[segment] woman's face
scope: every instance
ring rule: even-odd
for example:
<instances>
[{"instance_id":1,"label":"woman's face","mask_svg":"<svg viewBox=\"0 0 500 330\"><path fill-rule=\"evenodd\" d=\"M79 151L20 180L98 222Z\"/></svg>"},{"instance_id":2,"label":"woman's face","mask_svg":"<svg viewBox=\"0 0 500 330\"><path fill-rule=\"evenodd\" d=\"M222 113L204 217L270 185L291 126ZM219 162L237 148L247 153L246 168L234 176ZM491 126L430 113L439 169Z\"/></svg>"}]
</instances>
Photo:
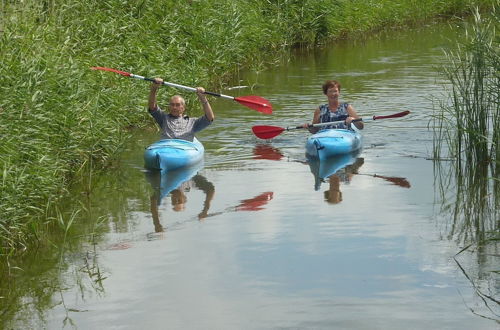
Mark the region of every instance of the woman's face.
<instances>
[{"instance_id":1,"label":"woman's face","mask_svg":"<svg viewBox=\"0 0 500 330\"><path fill-rule=\"evenodd\" d=\"M327 91L326 96L327 94L328 99L338 99L340 92L340 91L337 86L334 86L327 89Z\"/></svg>"}]
</instances>

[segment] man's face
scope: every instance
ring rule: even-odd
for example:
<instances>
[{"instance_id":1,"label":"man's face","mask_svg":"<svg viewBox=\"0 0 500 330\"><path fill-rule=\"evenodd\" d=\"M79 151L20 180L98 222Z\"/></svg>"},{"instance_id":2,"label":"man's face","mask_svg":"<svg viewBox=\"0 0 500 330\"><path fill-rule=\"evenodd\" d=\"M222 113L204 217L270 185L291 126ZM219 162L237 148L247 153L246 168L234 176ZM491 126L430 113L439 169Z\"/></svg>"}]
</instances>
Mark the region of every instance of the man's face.
<instances>
[{"instance_id":1,"label":"man's face","mask_svg":"<svg viewBox=\"0 0 500 330\"><path fill-rule=\"evenodd\" d=\"M184 101L181 97L175 96L170 99L169 108L169 110L170 114L177 117L182 116L185 110L185 105Z\"/></svg>"}]
</instances>

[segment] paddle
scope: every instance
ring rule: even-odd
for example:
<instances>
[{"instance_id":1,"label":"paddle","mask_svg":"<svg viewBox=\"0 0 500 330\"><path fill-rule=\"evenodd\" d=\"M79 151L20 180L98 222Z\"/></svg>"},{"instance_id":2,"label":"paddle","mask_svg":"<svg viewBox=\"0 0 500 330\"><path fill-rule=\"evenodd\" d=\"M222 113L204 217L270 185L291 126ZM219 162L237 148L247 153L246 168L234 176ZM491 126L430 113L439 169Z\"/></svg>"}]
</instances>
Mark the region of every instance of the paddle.
<instances>
[{"instance_id":1,"label":"paddle","mask_svg":"<svg viewBox=\"0 0 500 330\"><path fill-rule=\"evenodd\" d=\"M257 96L247 96L235 97L227 95L211 92L206 91L205 94L223 98L233 100L247 107L265 114L272 114L272 106L269 101L261 97ZM99 70L113 72L128 77L149 81L153 82L155 80L153 78L149 78L134 74L118 70L105 67L91 67L92 70ZM196 92L196 88L186 86L174 83L166 82L164 80L163 84L172 87L183 89L194 92Z\"/></svg>"},{"instance_id":2,"label":"paddle","mask_svg":"<svg viewBox=\"0 0 500 330\"><path fill-rule=\"evenodd\" d=\"M265 139L270 139L276 137L284 131L288 131L296 129L303 129L303 126L289 127L283 128L283 127L263 125L252 126L252 131L258 138ZM383 119L394 118L402 117L408 115L411 111L405 111L397 113L390 115L378 116L374 116L371 118L361 118L353 120L352 122L361 121L371 121ZM306 128L314 127L318 127L331 125L338 124L345 122L344 119L340 121L328 122L313 124L309 124Z\"/></svg>"}]
</instances>

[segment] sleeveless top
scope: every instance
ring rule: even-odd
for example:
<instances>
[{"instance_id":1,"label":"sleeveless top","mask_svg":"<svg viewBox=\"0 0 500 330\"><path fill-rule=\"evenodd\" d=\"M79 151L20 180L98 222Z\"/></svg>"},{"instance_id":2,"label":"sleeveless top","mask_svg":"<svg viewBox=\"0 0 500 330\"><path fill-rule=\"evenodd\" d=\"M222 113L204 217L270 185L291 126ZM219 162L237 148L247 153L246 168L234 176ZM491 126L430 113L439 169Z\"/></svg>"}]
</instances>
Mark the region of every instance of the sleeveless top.
<instances>
[{"instance_id":1,"label":"sleeveless top","mask_svg":"<svg viewBox=\"0 0 500 330\"><path fill-rule=\"evenodd\" d=\"M330 111L328 104L324 104L319 107L320 111L319 117L320 119L320 123L328 122L345 120L348 116L347 108L349 104L347 103L341 103L338 107L335 112ZM330 128L339 129L349 129L345 123L341 123L334 125L322 126L321 129L332 129Z\"/></svg>"}]
</instances>

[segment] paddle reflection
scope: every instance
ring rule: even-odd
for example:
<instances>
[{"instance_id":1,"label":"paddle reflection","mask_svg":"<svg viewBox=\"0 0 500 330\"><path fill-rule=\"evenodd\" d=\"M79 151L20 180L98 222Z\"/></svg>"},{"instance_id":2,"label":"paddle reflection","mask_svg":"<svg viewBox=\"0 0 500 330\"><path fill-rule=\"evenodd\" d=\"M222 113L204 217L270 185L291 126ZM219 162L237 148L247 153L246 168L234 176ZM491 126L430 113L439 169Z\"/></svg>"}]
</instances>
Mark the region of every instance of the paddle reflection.
<instances>
[{"instance_id":1,"label":"paddle reflection","mask_svg":"<svg viewBox=\"0 0 500 330\"><path fill-rule=\"evenodd\" d=\"M273 192L265 192L263 193L258 195L253 198L249 199L241 200L239 205L235 207L235 211L257 211L262 210L265 208L263 206L267 204L273 197Z\"/></svg>"},{"instance_id":2,"label":"paddle reflection","mask_svg":"<svg viewBox=\"0 0 500 330\"><path fill-rule=\"evenodd\" d=\"M409 188L412 186L411 185L407 180L406 178L398 177L390 177L374 174L375 175L365 174L361 174L357 173L360 175L365 175L372 176L376 178L381 178L395 185L405 188Z\"/></svg>"},{"instance_id":3,"label":"paddle reflection","mask_svg":"<svg viewBox=\"0 0 500 330\"><path fill-rule=\"evenodd\" d=\"M253 153L254 151L254 159L274 160L278 161L282 159L284 156L279 149L275 148L268 144L257 144L254 148Z\"/></svg>"},{"instance_id":4,"label":"paddle reflection","mask_svg":"<svg viewBox=\"0 0 500 330\"><path fill-rule=\"evenodd\" d=\"M153 193L150 197L150 205L155 233L161 233L165 231L160 219L159 206L164 198L170 197L173 212L181 212L185 210L188 199L187 194L193 188L200 190L205 194L205 197L202 209L195 219L189 218L182 222L175 222L178 224L196 220L203 220L207 218L231 212L246 211L260 211L265 209L265 205L273 198L273 192L267 191L259 194L251 198L240 200L238 204L228 207L221 211L209 213L210 206L215 194L215 188L212 182L208 181L204 176L197 172L202 169L203 163L198 165L177 170L165 172L159 171L150 171L146 172L146 176L153 188Z\"/></svg>"},{"instance_id":5,"label":"paddle reflection","mask_svg":"<svg viewBox=\"0 0 500 330\"><path fill-rule=\"evenodd\" d=\"M237 205L228 207L222 211L208 214L207 217L211 217L227 213L241 211L256 211L265 210L264 206L273 198L273 192L264 192L254 197L249 199L240 200L240 203Z\"/></svg>"},{"instance_id":6,"label":"paddle reflection","mask_svg":"<svg viewBox=\"0 0 500 330\"><path fill-rule=\"evenodd\" d=\"M308 158L308 163L315 178L314 188L316 191L320 189L322 183L328 181L328 189L324 191L324 197L326 202L333 204L338 204L343 200L342 193L340 189L341 183L348 184L352 181L353 176L358 175L364 175L383 179L391 183L404 188L410 188L411 186L406 178L398 177L392 177L375 174L358 173L359 168L364 164L364 158L357 157L360 153L358 152L351 154L347 154L335 157L332 157L322 161L312 158Z\"/></svg>"}]
</instances>

